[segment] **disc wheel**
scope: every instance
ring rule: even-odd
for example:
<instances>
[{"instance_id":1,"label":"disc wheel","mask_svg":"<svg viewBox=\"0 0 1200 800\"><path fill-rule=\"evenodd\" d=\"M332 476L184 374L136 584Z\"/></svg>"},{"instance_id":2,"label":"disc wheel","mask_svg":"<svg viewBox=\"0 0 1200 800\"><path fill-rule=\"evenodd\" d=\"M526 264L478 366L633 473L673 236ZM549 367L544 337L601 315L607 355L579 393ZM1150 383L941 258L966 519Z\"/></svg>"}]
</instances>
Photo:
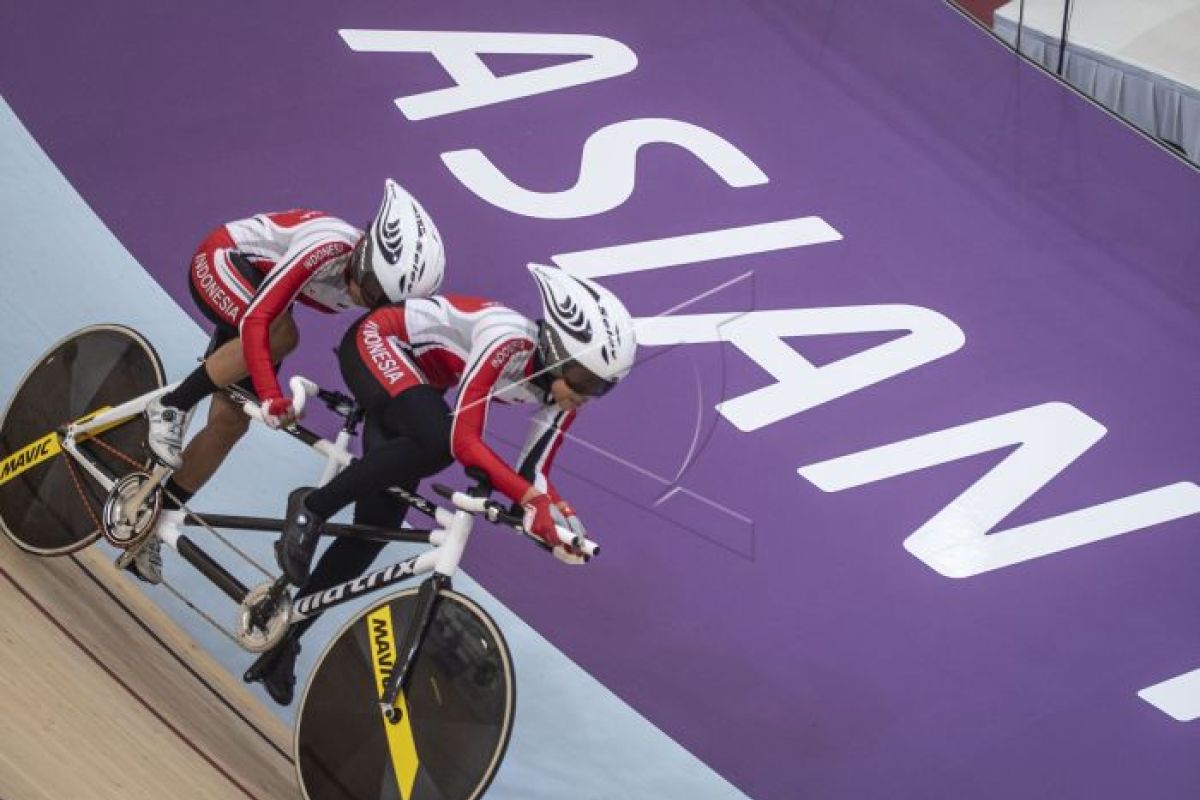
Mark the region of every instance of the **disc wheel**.
<instances>
[{"instance_id":1,"label":"disc wheel","mask_svg":"<svg viewBox=\"0 0 1200 800\"><path fill-rule=\"evenodd\" d=\"M406 694L397 702L403 712L401 721L393 726L385 720L378 703L402 636L414 617L417 590L413 588L391 596L343 626L319 658L300 702L296 732L296 762L303 794L309 800L474 800L483 794L498 769L509 740L515 704L515 685L510 652L495 622L471 599L449 590L441 590L436 611L413 668Z\"/></svg>"},{"instance_id":2,"label":"disc wheel","mask_svg":"<svg viewBox=\"0 0 1200 800\"><path fill-rule=\"evenodd\" d=\"M148 341L133 329L116 325L95 325L80 330L56 344L32 366L18 384L0 420L0 528L19 548L44 557L69 553L92 544L101 533L101 514L108 492L59 447L56 429L102 409L115 406L163 386L164 377L160 359ZM146 424L140 414L79 444L107 474L116 477L132 471L149 471L152 458L146 444Z\"/></svg>"}]
</instances>

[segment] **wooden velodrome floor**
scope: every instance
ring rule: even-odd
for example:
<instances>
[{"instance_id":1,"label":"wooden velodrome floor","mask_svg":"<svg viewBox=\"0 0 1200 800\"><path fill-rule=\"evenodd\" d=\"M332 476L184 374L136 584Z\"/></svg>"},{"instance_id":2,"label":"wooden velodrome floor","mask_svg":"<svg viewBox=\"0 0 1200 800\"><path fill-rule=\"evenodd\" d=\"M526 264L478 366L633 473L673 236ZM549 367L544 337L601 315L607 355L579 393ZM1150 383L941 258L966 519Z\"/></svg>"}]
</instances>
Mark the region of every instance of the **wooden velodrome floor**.
<instances>
[{"instance_id":1,"label":"wooden velodrome floor","mask_svg":"<svg viewBox=\"0 0 1200 800\"><path fill-rule=\"evenodd\" d=\"M91 548L73 556L47 559L28 556L0 535L0 800L137 799L183 798L272 800L299 797L292 763L290 734L282 722L200 649L98 551Z\"/></svg>"}]
</instances>

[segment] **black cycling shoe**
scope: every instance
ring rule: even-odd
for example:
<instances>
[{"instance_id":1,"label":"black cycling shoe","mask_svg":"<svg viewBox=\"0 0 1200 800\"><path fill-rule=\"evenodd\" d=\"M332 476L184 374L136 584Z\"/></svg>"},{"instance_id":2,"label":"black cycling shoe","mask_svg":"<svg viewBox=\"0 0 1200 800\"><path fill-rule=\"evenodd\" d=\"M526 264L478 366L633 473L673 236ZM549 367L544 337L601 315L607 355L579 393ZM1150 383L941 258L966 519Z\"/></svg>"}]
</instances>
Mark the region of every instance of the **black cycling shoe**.
<instances>
[{"instance_id":1,"label":"black cycling shoe","mask_svg":"<svg viewBox=\"0 0 1200 800\"><path fill-rule=\"evenodd\" d=\"M286 518L280 539L275 544L276 561L291 584L298 586L308 581L310 565L317 545L324 520L309 511L304 502L307 496L315 490L310 487L302 487L291 492L288 498Z\"/></svg>"},{"instance_id":2,"label":"black cycling shoe","mask_svg":"<svg viewBox=\"0 0 1200 800\"><path fill-rule=\"evenodd\" d=\"M299 642L294 638L289 636L272 649L262 654L244 673L243 680L248 683L261 682L269 695L275 702L282 706L290 705L294 697L296 679L294 670L296 659L301 649Z\"/></svg>"},{"instance_id":3,"label":"black cycling shoe","mask_svg":"<svg viewBox=\"0 0 1200 800\"><path fill-rule=\"evenodd\" d=\"M293 637L286 633L284 639L270 649L262 652L243 673L243 681L248 684L262 681L264 677L271 669L286 643Z\"/></svg>"}]
</instances>

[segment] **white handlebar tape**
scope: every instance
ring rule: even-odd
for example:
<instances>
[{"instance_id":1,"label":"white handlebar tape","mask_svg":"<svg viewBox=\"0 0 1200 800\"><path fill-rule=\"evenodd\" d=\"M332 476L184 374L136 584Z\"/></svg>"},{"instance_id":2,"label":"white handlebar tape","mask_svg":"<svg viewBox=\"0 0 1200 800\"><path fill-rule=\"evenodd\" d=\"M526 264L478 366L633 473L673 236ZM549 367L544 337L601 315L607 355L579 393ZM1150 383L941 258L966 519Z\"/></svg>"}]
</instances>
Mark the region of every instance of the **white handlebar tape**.
<instances>
[{"instance_id":1,"label":"white handlebar tape","mask_svg":"<svg viewBox=\"0 0 1200 800\"><path fill-rule=\"evenodd\" d=\"M484 513L488 500L485 498L476 498L461 492L454 492L451 498L453 504L458 508L469 513L476 514Z\"/></svg>"},{"instance_id":2,"label":"white handlebar tape","mask_svg":"<svg viewBox=\"0 0 1200 800\"><path fill-rule=\"evenodd\" d=\"M556 525L556 530L559 538L563 545L573 547L581 552L585 558L591 558L598 554L600 546L591 540L580 537L573 531L566 527ZM455 507L472 514L480 514L485 513L489 500L482 498L476 498L461 492L456 492L452 495L451 500ZM527 535L537 539L533 534L526 531Z\"/></svg>"},{"instance_id":3,"label":"white handlebar tape","mask_svg":"<svg viewBox=\"0 0 1200 800\"><path fill-rule=\"evenodd\" d=\"M583 565L589 562L587 557L573 554L567 551L563 548L554 548L552 552L553 556L561 562L572 566L579 565Z\"/></svg>"},{"instance_id":4,"label":"white handlebar tape","mask_svg":"<svg viewBox=\"0 0 1200 800\"><path fill-rule=\"evenodd\" d=\"M317 395L321 388L316 383L302 376L297 375L292 377L289 382L294 412L297 417L301 416L307 403L308 398ZM261 405L248 401L242 405L244 413L251 418L260 422L265 422L265 417Z\"/></svg>"},{"instance_id":5,"label":"white handlebar tape","mask_svg":"<svg viewBox=\"0 0 1200 800\"><path fill-rule=\"evenodd\" d=\"M289 386L293 400L293 407L297 416L301 415L309 397L316 396L321 389L316 383L301 376L297 375L292 377L289 382Z\"/></svg>"},{"instance_id":6,"label":"white handlebar tape","mask_svg":"<svg viewBox=\"0 0 1200 800\"><path fill-rule=\"evenodd\" d=\"M560 540L565 544L573 547L583 553L586 557L590 558L598 554L599 546L594 542L588 539L583 539L567 528L557 527Z\"/></svg>"}]
</instances>

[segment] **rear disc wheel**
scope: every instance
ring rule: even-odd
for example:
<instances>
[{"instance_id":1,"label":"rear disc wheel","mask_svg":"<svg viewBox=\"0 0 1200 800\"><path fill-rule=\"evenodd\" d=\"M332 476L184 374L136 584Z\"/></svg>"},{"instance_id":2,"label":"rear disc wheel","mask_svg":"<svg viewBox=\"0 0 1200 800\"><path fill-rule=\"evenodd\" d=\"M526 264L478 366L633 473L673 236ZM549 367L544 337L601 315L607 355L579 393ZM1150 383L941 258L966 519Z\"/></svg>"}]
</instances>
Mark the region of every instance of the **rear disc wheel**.
<instances>
[{"instance_id":1,"label":"rear disc wheel","mask_svg":"<svg viewBox=\"0 0 1200 800\"><path fill-rule=\"evenodd\" d=\"M113 407L156 389L165 383L161 361L149 342L136 331L121 325L96 325L79 330L52 347L20 380L0 420L0 529L20 548L35 555L51 556L69 553L90 545L101 535L101 514L108 492L67 454L60 451L56 430L101 409ZM116 477L132 471L149 471L153 459L146 444L146 423L140 415L95 436L93 441L83 441L79 444L107 474Z\"/></svg>"}]
</instances>

